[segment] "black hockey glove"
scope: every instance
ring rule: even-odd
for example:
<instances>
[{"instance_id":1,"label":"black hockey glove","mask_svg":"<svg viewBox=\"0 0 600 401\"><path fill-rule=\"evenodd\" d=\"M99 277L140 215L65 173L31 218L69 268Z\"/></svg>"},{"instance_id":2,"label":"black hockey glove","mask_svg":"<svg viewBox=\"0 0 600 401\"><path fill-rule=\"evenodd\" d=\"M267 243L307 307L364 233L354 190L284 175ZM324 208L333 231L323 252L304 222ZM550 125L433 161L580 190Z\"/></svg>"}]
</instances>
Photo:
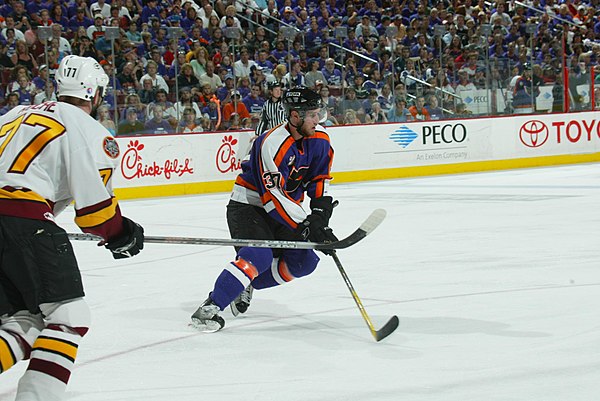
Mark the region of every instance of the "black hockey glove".
<instances>
[{"instance_id":1,"label":"black hockey glove","mask_svg":"<svg viewBox=\"0 0 600 401\"><path fill-rule=\"evenodd\" d=\"M338 202L333 200L333 198L329 196L325 196L311 200L310 205L312 212L303 222L299 224L295 232L300 235L302 239L320 243L333 242L338 241L337 237L333 234L333 230L328 225L334 207L337 206ZM331 252L327 250L323 250L324 253L329 255Z\"/></svg>"},{"instance_id":2,"label":"black hockey glove","mask_svg":"<svg viewBox=\"0 0 600 401\"><path fill-rule=\"evenodd\" d=\"M128 258L138 254L143 249L144 241L144 230L140 225L125 217L123 217L124 231L121 236L113 239L104 246L111 251L113 256L115 259Z\"/></svg>"},{"instance_id":3,"label":"black hockey glove","mask_svg":"<svg viewBox=\"0 0 600 401\"><path fill-rule=\"evenodd\" d=\"M324 221L324 225L327 226L331 217L334 208L339 204L338 200L334 201L331 196L323 196L318 198L312 199L310 203L310 207L312 212L311 214L320 216Z\"/></svg>"},{"instance_id":4,"label":"black hockey glove","mask_svg":"<svg viewBox=\"0 0 600 401\"><path fill-rule=\"evenodd\" d=\"M312 213L304 221L299 224L295 232L302 237L302 239L320 243L325 243L338 241L338 238L333 234L333 230L328 226L320 215ZM328 250L322 250L323 253L328 255L332 252Z\"/></svg>"}]
</instances>

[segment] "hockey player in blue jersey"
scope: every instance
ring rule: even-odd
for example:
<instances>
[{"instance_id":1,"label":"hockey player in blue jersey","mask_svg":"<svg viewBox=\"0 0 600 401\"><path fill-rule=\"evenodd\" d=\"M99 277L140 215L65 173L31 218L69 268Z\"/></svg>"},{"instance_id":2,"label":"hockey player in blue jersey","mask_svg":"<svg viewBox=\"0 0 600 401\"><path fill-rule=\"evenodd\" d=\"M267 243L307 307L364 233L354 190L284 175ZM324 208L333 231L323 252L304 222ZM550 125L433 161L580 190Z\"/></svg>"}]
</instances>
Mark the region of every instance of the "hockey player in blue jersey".
<instances>
[{"instance_id":1,"label":"hockey player in blue jersey","mask_svg":"<svg viewBox=\"0 0 600 401\"><path fill-rule=\"evenodd\" d=\"M237 177L227 210L227 221L232 238L251 239L305 240L317 242L337 241L328 224L336 202L326 192L331 175L330 170L333 158L333 150L324 127L319 124L326 112L319 94L307 88L297 88L286 91L283 99L288 120L263 134L254 141L248 160L242 164L242 173ZM289 250L247 247L236 248L237 253L234 261L229 263L217 278L213 289L206 300L192 316L192 325L203 331L213 332L223 328L226 321L219 315L229 304L234 315L245 312L249 305L253 289L258 290L283 284L297 278L312 274L320 259L313 250ZM306 193L311 199L309 213L301 206Z\"/></svg>"}]
</instances>

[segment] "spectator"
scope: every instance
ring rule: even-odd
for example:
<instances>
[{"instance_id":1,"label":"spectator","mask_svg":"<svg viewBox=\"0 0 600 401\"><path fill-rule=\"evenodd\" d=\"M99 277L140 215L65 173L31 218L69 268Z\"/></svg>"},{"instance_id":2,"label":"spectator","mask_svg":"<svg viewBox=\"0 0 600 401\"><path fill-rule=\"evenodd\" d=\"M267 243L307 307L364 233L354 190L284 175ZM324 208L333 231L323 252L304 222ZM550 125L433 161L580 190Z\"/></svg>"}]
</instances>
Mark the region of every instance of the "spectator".
<instances>
[{"instance_id":1,"label":"spectator","mask_svg":"<svg viewBox=\"0 0 600 401\"><path fill-rule=\"evenodd\" d=\"M195 87L199 85L199 81L194 74L193 67L188 63L186 63L181 66L181 70L177 78L177 83L180 90L183 88L190 88Z\"/></svg>"},{"instance_id":2,"label":"spectator","mask_svg":"<svg viewBox=\"0 0 600 401\"><path fill-rule=\"evenodd\" d=\"M100 37L105 35L104 20L103 16L100 14L96 14L94 17L94 23L86 29L86 33L88 37L95 41Z\"/></svg>"},{"instance_id":3,"label":"spectator","mask_svg":"<svg viewBox=\"0 0 600 401\"><path fill-rule=\"evenodd\" d=\"M19 105L19 95L15 92L7 94L6 104L4 107L0 108L0 115L4 115L15 107Z\"/></svg>"},{"instance_id":4,"label":"spectator","mask_svg":"<svg viewBox=\"0 0 600 401\"><path fill-rule=\"evenodd\" d=\"M243 76L249 76L251 73L251 67L255 66L256 64L254 61L249 59L249 53L246 48L242 48L240 55L240 59L234 62L234 74L236 78Z\"/></svg>"},{"instance_id":5,"label":"spectator","mask_svg":"<svg viewBox=\"0 0 600 401\"><path fill-rule=\"evenodd\" d=\"M169 92L169 87L166 82L164 78L158 74L158 68L157 63L151 60L147 63L146 68L147 73L141 77L140 81L143 85L144 79L150 79L153 87L157 87L163 90L168 94Z\"/></svg>"},{"instance_id":6,"label":"spectator","mask_svg":"<svg viewBox=\"0 0 600 401\"><path fill-rule=\"evenodd\" d=\"M142 103L146 104L150 104L156 100L156 94L157 88L153 86L152 80L149 78L141 80L142 84L142 88L138 92L139 97Z\"/></svg>"},{"instance_id":7,"label":"spectator","mask_svg":"<svg viewBox=\"0 0 600 401\"><path fill-rule=\"evenodd\" d=\"M344 118L342 124L345 125L354 125L361 124L361 122L357 115L356 111L353 109L346 109L344 113Z\"/></svg>"},{"instance_id":8,"label":"spectator","mask_svg":"<svg viewBox=\"0 0 600 401\"><path fill-rule=\"evenodd\" d=\"M425 104L425 100L423 96L417 96L415 104L408 109L413 119L419 121L430 120L431 118L428 111L424 106Z\"/></svg>"},{"instance_id":9,"label":"spectator","mask_svg":"<svg viewBox=\"0 0 600 401\"><path fill-rule=\"evenodd\" d=\"M154 117L154 110L155 106L160 105L161 107L161 117L164 116L164 111L172 107L173 103L167 100L167 94L164 90L160 88L156 90L156 100L148 105L146 110L147 114L146 117L146 121Z\"/></svg>"},{"instance_id":10,"label":"spectator","mask_svg":"<svg viewBox=\"0 0 600 401\"><path fill-rule=\"evenodd\" d=\"M142 9L140 17L141 22L146 23L150 22L150 18L154 17L158 19L160 18L160 12L161 8L159 8L157 4L157 0L148 0L145 5Z\"/></svg>"},{"instance_id":11,"label":"spectator","mask_svg":"<svg viewBox=\"0 0 600 401\"><path fill-rule=\"evenodd\" d=\"M531 67L528 63L524 64L522 74L518 76L514 85L512 101L512 105L515 113L521 114L522 113L529 113L533 112L534 108L535 87L533 87L534 91L532 91L532 86Z\"/></svg>"},{"instance_id":12,"label":"spectator","mask_svg":"<svg viewBox=\"0 0 600 401\"><path fill-rule=\"evenodd\" d=\"M371 23L370 19L368 15L363 15L361 19L361 23L356 27L355 32L357 40L363 45L368 41L370 37L376 38L379 36L377 30Z\"/></svg>"},{"instance_id":13,"label":"spectator","mask_svg":"<svg viewBox=\"0 0 600 401\"><path fill-rule=\"evenodd\" d=\"M376 101L372 103L371 113L366 114L365 118L365 122L369 124L381 123L388 122L387 117L385 111L381 107L380 103Z\"/></svg>"},{"instance_id":14,"label":"spectator","mask_svg":"<svg viewBox=\"0 0 600 401\"><path fill-rule=\"evenodd\" d=\"M9 38L9 30L16 40L20 40L24 41L25 39L24 33L16 27L15 18L11 15L6 15L4 22L5 27L0 31L1 35L5 38Z\"/></svg>"},{"instance_id":15,"label":"spectator","mask_svg":"<svg viewBox=\"0 0 600 401\"><path fill-rule=\"evenodd\" d=\"M100 14L105 18L109 18L110 16L110 10L111 6L104 1L106 0L98 0L90 5L90 14L93 15Z\"/></svg>"},{"instance_id":16,"label":"spectator","mask_svg":"<svg viewBox=\"0 0 600 401\"><path fill-rule=\"evenodd\" d=\"M33 90L36 93L43 92L49 77L48 76L48 69L46 65L42 65L41 67L40 65L38 72L38 76L34 77L32 80L33 85L35 86Z\"/></svg>"},{"instance_id":17,"label":"spectator","mask_svg":"<svg viewBox=\"0 0 600 401\"><path fill-rule=\"evenodd\" d=\"M192 97L191 90L185 86L180 89L180 100L176 103L167 109L166 109L164 113L165 117L169 119L169 121L175 120L179 122L182 120L184 109L190 108L194 110L196 116L200 115L200 110L197 104L192 101Z\"/></svg>"},{"instance_id":18,"label":"spectator","mask_svg":"<svg viewBox=\"0 0 600 401\"><path fill-rule=\"evenodd\" d=\"M210 121L210 128L203 127L205 131L214 131L218 129L217 125L220 119L220 111L218 102L218 98L212 98L209 103L202 111L204 117Z\"/></svg>"},{"instance_id":19,"label":"spectator","mask_svg":"<svg viewBox=\"0 0 600 401\"><path fill-rule=\"evenodd\" d=\"M198 124L197 117L197 113L194 108L186 107L183 111L183 118L179 125L179 132L187 133L194 132L202 132L203 130L202 125Z\"/></svg>"},{"instance_id":20,"label":"spectator","mask_svg":"<svg viewBox=\"0 0 600 401\"><path fill-rule=\"evenodd\" d=\"M156 134L164 134L172 132L172 127L170 123L164 118L164 107L160 104L154 104L152 110L152 118L147 120L144 125L144 129L145 133Z\"/></svg>"},{"instance_id":21,"label":"spectator","mask_svg":"<svg viewBox=\"0 0 600 401\"><path fill-rule=\"evenodd\" d=\"M115 127L115 123L110 117L110 113L109 106L104 104L97 108L97 112L98 116L97 118L98 122L102 125L114 136L116 132Z\"/></svg>"},{"instance_id":22,"label":"spectator","mask_svg":"<svg viewBox=\"0 0 600 401\"><path fill-rule=\"evenodd\" d=\"M75 47L73 54L78 55L82 57L87 57L98 58L97 54L93 45L90 39L87 35L83 35L79 37L80 41L78 47Z\"/></svg>"},{"instance_id":23,"label":"spectator","mask_svg":"<svg viewBox=\"0 0 600 401\"><path fill-rule=\"evenodd\" d=\"M231 90L231 101L224 104L223 109L223 113L222 120L228 124L230 119L233 113L237 113L240 118L249 118L250 115L245 105L241 100L240 92L236 90Z\"/></svg>"},{"instance_id":24,"label":"spectator","mask_svg":"<svg viewBox=\"0 0 600 401\"><path fill-rule=\"evenodd\" d=\"M242 102L244 103L252 118L258 119L264 104L265 100L262 96L262 88L256 84L251 85L251 92L246 96L242 98Z\"/></svg>"},{"instance_id":25,"label":"spectator","mask_svg":"<svg viewBox=\"0 0 600 401\"><path fill-rule=\"evenodd\" d=\"M237 88L236 88L240 93L241 97L243 98L249 94L251 90L250 85L250 78L247 76L241 76L238 81L237 84Z\"/></svg>"},{"instance_id":26,"label":"spectator","mask_svg":"<svg viewBox=\"0 0 600 401\"><path fill-rule=\"evenodd\" d=\"M232 113L229 119L228 130L234 130L236 131L241 130L241 119L239 114L234 112L235 113Z\"/></svg>"},{"instance_id":27,"label":"spectator","mask_svg":"<svg viewBox=\"0 0 600 401\"><path fill-rule=\"evenodd\" d=\"M162 58L161 53L158 46L157 45L153 45L149 54L150 58L148 62L152 61L156 64L157 68L157 74L161 76L162 77L167 77L168 75L167 67L165 65Z\"/></svg>"},{"instance_id":28,"label":"spectator","mask_svg":"<svg viewBox=\"0 0 600 401\"><path fill-rule=\"evenodd\" d=\"M125 62L122 67L121 71L117 74L117 78L120 83L123 90L128 91L132 90L135 91L141 89L140 79L141 77L141 62ZM137 76L140 75L140 77Z\"/></svg>"},{"instance_id":29,"label":"spectator","mask_svg":"<svg viewBox=\"0 0 600 401\"><path fill-rule=\"evenodd\" d=\"M68 28L73 32L77 32L78 28L82 27L86 29L94 24L94 20L90 18L86 15L86 10L82 7L77 7L75 15L69 18Z\"/></svg>"},{"instance_id":30,"label":"spectator","mask_svg":"<svg viewBox=\"0 0 600 401\"><path fill-rule=\"evenodd\" d=\"M339 116L344 115L347 110L351 109L355 112L355 116L360 119L364 117L364 110L362 106L361 101L357 99L356 95L356 91L353 87L345 88L345 98L337 103L335 114Z\"/></svg>"},{"instance_id":31,"label":"spectator","mask_svg":"<svg viewBox=\"0 0 600 401\"><path fill-rule=\"evenodd\" d=\"M284 80L290 83L290 88L298 87L302 86L302 87L306 86L305 83L305 78L302 72L301 65L299 61L295 60L291 62L291 71L285 75Z\"/></svg>"},{"instance_id":32,"label":"spectator","mask_svg":"<svg viewBox=\"0 0 600 401\"><path fill-rule=\"evenodd\" d=\"M193 69L196 78L201 79L202 75L206 73L206 65L210 58L207 50L203 47L197 47L193 52L194 57L190 62L190 64Z\"/></svg>"},{"instance_id":33,"label":"spectator","mask_svg":"<svg viewBox=\"0 0 600 401\"><path fill-rule=\"evenodd\" d=\"M370 89L372 90L367 91L368 95L366 99L362 101L363 110L364 108L365 115L371 113L372 105L373 103L377 101L378 94L376 90L374 89Z\"/></svg>"},{"instance_id":34,"label":"spectator","mask_svg":"<svg viewBox=\"0 0 600 401\"><path fill-rule=\"evenodd\" d=\"M37 69L38 65L36 61L28 49L27 43L23 40L16 40L16 49L15 53L11 58L11 60L15 66L20 65L24 66L30 71Z\"/></svg>"},{"instance_id":35,"label":"spectator","mask_svg":"<svg viewBox=\"0 0 600 401\"><path fill-rule=\"evenodd\" d=\"M50 81L49 80L46 86L46 89L37 94L33 99L33 104L39 104L50 101L55 102L56 102L56 93L54 85L54 82Z\"/></svg>"},{"instance_id":36,"label":"spectator","mask_svg":"<svg viewBox=\"0 0 600 401\"><path fill-rule=\"evenodd\" d=\"M212 92L216 91L217 88L222 86L223 84L219 75L215 74L215 67L214 62L210 61L206 61L206 72L200 76L200 84L203 86L207 84L210 86Z\"/></svg>"},{"instance_id":37,"label":"spectator","mask_svg":"<svg viewBox=\"0 0 600 401\"><path fill-rule=\"evenodd\" d=\"M459 78L459 82L456 86L455 91L456 95L461 96L461 92L468 91L472 91L477 89L475 85L470 81L469 82L468 74L466 70L461 70L458 74Z\"/></svg>"},{"instance_id":38,"label":"spectator","mask_svg":"<svg viewBox=\"0 0 600 401\"><path fill-rule=\"evenodd\" d=\"M412 121L413 119L412 115L406 107L406 102L405 98L401 97L396 97L395 99L394 106L388 111L387 117L389 122L403 122Z\"/></svg>"},{"instance_id":39,"label":"spectator","mask_svg":"<svg viewBox=\"0 0 600 401\"><path fill-rule=\"evenodd\" d=\"M230 5L226 7L224 15L222 17L219 22L219 27L222 29L227 26L227 17L229 17L232 22L231 23L230 27L236 28L240 30L240 32L243 32L240 21L239 20L236 16L236 11L235 6L231 5Z\"/></svg>"},{"instance_id":40,"label":"spectator","mask_svg":"<svg viewBox=\"0 0 600 401\"><path fill-rule=\"evenodd\" d=\"M326 80L320 68L320 64L318 59L311 59L309 63L310 69L305 76L305 83L308 88L315 89L316 87L316 81L326 82Z\"/></svg>"},{"instance_id":41,"label":"spectator","mask_svg":"<svg viewBox=\"0 0 600 401\"><path fill-rule=\"evenodd\" d=\"M33 103L34 93L31 89L32 85L34 87L31 83L26 75L21 75L18 79L17 84L18 82L18 88L12 93L16 93L19 97L19 103L22 105L32 105Z\"/></svg>"},{"instance_id":42,"label":"spectator","mask_svg":"<svg viewBox=\"0 0 600 401\"><path fill-rule=\"evenodd\" d=\"M207 107L210 100L215 95L211 88L210 84L207 83L202 85L201 90L201 91L194 94L193 98L195 102L197 102L200 109L201 110L205 107Z\"/></svg>"},{"instance_id":43,"label":"spectator","mask_svg":"<svg viewBox=\"0 0 600 401\"><path fill-rule=\"evenodd\" d=\"M57 23L53 23L51 27L53 39L57 39L59 42L59 48L58 46L59 51L64 53L68 55L72 54L72 50L70 42L66 38L62 36L63 32L63 26Z\"/></svg>"},{"instance_id":44,"label":"spectator","mask_svg":"<svg viewBox=\"0 0 600 401\"><path fill-rule=\"evenodd\" d=\"M380 103L381 107L385 113L389 112L393 106L394 97L392 94L390 84L384 83L381 88L381 92L377 98L377 102ZM380 79L380 81L385 82L385 80Z\"/></svg>"},{"instance_id":45,"label":"spectator","mask_svg":"<svg viewBox=\"0 0 600 401\"><path fill-rule=\"evenodd\" d=\"M225 85L217 89L215 93L221 103L225 103L230 101L230 96L234 87L234 78L232 74L227 74L224 78Z\"/></svg>"},{"instance_id":46,"label":"spectator","mask_svg":"<svg viewBox=\"0 0 600 401\"><path fill-rule=\"evenodd\" d=\"M324 83L328 86L335 88L341 88L342 80L342 74L340 70L335 66L335 62L333 58L328 58L325 63L324 67L321 71L325 79Z\"/></svg>"},{"instance_id":47,"label":"spectator","mask_svg":"<svg viewBox=\"0 0 600 401\"><path fill-rule=\"evenodd\" d=\"M137 115L137 119L143 124L146 118L146 112L147 106L142 103L138 94L134 93L129 93L125 98L124 109L120 111L120 116L123 116L123 118L126 118L126 112L130 109L136 110Z\"/></svg>"},{"instance_id":48,"label":"spectator","mask_svg":"<svg viewBox=\"0 0 600 401\"><path fill-rule=\"evenodd\" d=\"M439 106L438 98L434 95L429 95L427 103L426 108L431 118L431 120L436 120L443 119L444 115L443 110Z\"/></svg>"}]
</instances>

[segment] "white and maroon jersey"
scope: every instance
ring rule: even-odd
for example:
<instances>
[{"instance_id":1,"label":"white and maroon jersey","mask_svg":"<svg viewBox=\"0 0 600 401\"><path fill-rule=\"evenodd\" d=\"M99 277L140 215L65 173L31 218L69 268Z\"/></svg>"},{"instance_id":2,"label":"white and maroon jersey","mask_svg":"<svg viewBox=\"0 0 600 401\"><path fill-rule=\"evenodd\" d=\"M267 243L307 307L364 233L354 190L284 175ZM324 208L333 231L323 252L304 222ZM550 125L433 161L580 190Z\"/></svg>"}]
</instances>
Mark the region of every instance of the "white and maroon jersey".
<instances>
[{"instance_id":1,"label":"white and maroon jersey","mask_svg":"<svg viewBox=\"0 0 600 401\"><path fill-rule=\"evenodd\" d=\"M74 200L76 213L75 222L83 231L101 236L106 240L119 236L124 228L120 210L112 190L112 178L119 155L119 148L116 141L102 125L78 107L62 102L46 102L39 105L16 107L0 118L0 215L52 221L69 204Z\"/></svg>"}]
</instances>

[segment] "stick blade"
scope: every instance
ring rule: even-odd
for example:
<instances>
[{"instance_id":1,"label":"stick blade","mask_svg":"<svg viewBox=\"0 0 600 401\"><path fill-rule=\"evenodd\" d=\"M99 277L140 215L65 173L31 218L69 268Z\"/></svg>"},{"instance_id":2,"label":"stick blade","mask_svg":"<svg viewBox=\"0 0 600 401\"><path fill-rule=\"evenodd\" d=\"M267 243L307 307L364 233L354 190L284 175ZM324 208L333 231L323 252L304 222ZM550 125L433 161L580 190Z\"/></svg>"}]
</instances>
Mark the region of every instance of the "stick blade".
<instances>
[{"instance_id":1,"label":"stick blade","mask_svg":"<svg viewBox=\"0 0 600 401\"><path fill-rule=\"evenodd\" d=\"M377 342L381 341L395 331L399 325L399 319L398 317L394 315L382 328L374 333L374 336Z\"/></svg>"},{"instance_id":2,"label":"stick blade","mask_svg":"<svg viewBox=\"0 0 600 401\"><path fill-rule=\"evenodd\" d=\"M359 229L365 232L365 235L369 234L373 231L382 223L386 216L386 210L381 208L373 211L369 217L360 225Z\"/></svg>"}]
</instances>

